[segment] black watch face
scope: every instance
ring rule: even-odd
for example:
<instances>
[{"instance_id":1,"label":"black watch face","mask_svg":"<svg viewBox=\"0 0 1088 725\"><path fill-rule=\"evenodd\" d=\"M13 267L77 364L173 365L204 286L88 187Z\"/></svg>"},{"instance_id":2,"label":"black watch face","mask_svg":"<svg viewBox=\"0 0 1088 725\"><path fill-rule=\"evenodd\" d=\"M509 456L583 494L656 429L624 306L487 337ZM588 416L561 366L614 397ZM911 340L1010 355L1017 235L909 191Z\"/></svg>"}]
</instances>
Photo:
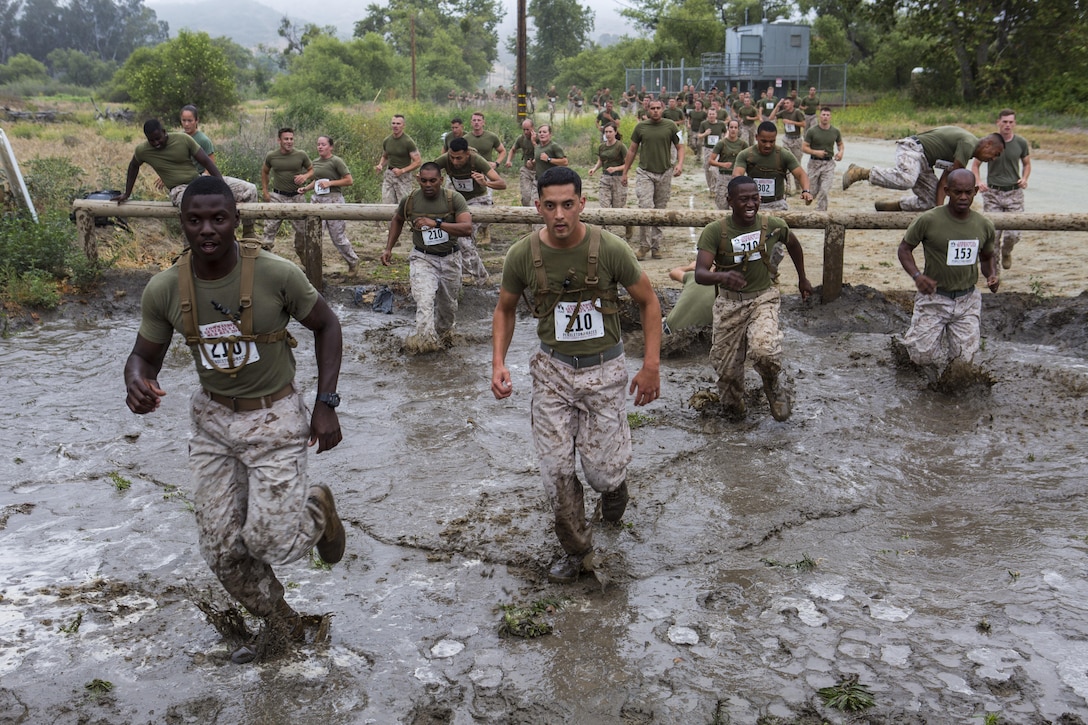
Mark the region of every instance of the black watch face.
<instances>
[{"instance_id":1,"label":"black watch face","mask_svg":"<svg viewBox=\"0 0 1088 725\"><path fill-rule=\"evenodd\" d=\"M335 408L340 404L340 396L336 393L330 393L326 394L322 394L318 399L330 407Z\"/></svg>"}]
</instances>

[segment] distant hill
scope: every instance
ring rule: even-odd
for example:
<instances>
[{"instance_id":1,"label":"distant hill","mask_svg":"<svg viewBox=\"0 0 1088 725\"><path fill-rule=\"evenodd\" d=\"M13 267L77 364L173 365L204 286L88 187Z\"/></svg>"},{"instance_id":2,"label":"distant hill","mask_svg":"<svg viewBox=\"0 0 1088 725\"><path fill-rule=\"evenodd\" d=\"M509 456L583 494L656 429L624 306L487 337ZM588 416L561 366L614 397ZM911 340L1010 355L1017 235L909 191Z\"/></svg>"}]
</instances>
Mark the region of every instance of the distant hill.
<instances>
[{"instance_id":1,"label":"distant hill","mask_svg":"<svg viewBox=\"0 0 1088 725\"><path fill-rule=\"evenodd\" d=\"M212 37L225 36L247 48L254 48L259 44L276 47L282 46L283 42L277 33L283 13L255 0L205 0L201 2L153 1L145 4L155 11L158 19L168 22L171 37L175 37L178 31L184 29L207 32ZM337 25L333 19L323 21L300 17L294 13L287 14L296 25L311 22ZM354 24L348 25L347 36L351 33Z\"/></svg>"}]
</instances>

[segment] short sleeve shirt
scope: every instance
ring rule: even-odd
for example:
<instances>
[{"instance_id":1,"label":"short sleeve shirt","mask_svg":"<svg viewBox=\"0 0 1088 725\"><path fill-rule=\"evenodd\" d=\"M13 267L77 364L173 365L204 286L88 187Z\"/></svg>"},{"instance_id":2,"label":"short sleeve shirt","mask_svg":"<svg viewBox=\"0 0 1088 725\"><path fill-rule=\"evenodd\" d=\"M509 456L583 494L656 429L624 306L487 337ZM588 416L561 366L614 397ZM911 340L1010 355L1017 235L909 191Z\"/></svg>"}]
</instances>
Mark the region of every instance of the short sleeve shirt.
<instances>
[{"instance_id":1,"label":"short sleeve shirt","mask_svg":"<svg viewBox=\"0 0 1088 725\"><path fill-rule=\"evenodd\" d=\"M1010 187L1016 185L1021 177L1021 164L1030 154L1029 144L1024 138L1015 134L1012 139L1007 142L1001 155L989 162L987 168L987 185L994 186Z\"/></svg>"},{"instance_id":2,"label":"short sleeve shirt","mask_svg":"<svg viewBox=\"0 0 1088 725\"><path fill-rule=\"evenodd\" d=\"M339 157L334 155L327 159L319 158L313 161L314 179L320 179L337 180L342 179L350 174L345 162Z\"/></svg>"},{"instance_id":3,"label":"short sleeve shirt","mask_svg":"<svg viewBox=\"0 0 1088 725\"><path fill-rule=\"evenodd\" d=\"M776 146L770 155L759 154L758 146L752 146L740 152L735 160L735 167L743 167L747 176L755 179L760 190L761 201L767 202L784 198L785 192L784 184L786 175L799 167L800 163L792 153L784 148Z\"/></svg>"},{"instance_id":4,"label":"short sleeve shirt","mask_svg":"<svg viewBox=\"0 0 1088 725\"><path fill-rule=\"evenodd\" d=\"M698 129L698 133L710 132L703 140L704 147L709 148L713 148L725 133L727 124L722 121L718 121L712 124L708 121L703 121Z\"/></svg>"},{"instance_id":5,"label":"short sleeve shirt","mask_svg":"<svg viewBox=\"0 0 1088 725\"><path fill-rule=\"evenodd\" d=\"M434 161L447 175L450 186L467 200L485 195L488 188L477 183L472 177L472 172L478 172L487 175L492 171L491 165L478 154L469 153L467 165L460 169L455 168L450 160L448 154L443 154Z\"/></svg>"},{"instance_id":6,"label":"short sleeve shirt","mask_svg":"<svg viewBox=\"0 0 1088 725\"><path fill-rule=\"evenodd\" d=\"M443 189L435 199L429 201L419 188L412 193L412 219L408 219L406 214L407 198L401 200L395 213L405 220L405 224L411 229L415 219L423 217L430 219L440 219L444 222L455 222L458 214L470 212L469 208L464 197L455 191ZM439 253L448 253L456 247L456 238L446 234L443 241L436 244L436 239L425 240L423 231L412 229L413 247L421 251L426 250ZM451 201L453 210L451 215L450 211ZM451 195L448 200L447 194Z\"/></svg>"},{"instance_id":7,"label":"short sleeve shirt","mask_svg":"<svg viewBox=\"0 0 1088 725\"><path fill-rule=\"evenodd\" d=\"M208 136L201 131L197 130L192 137L209 157L215 153L215 148L214 144ZM204 169L194 158L192 162L198 173L203 173Z\"/></svg>"},{"instance_id":8,"label":"short sleeve shirt","mask_svg":"<svg viewBox=\"0 0 1088 725\"><path fill-rule=\"evenodd\" d=\"M488 161L493 161L496 151L502 144L498 135L490 131L485 130L480 136L469 133L464 136L470 148L475 149L478 154Z\"/></svg>"},{"instance_id":9,"label":"short sleeve shirt","mask_svg":"<svg viewBox=\"0 0 1088 725\"><path fill-rule=\"evenodd\" d=\"M964 169L969 167L978 140L973 134L956 126L942 126L917 135L918 142L922 145L927 161L933 166L939 161L953 162L958 161Z\"/></svg>"},{"instance_id":10,"label":"short sleeve shirt","mask_svg":"<svg viewBox=\"0 0 1088 725\"><path fill-rule=\"evenodd\" d=\"M137 146L134 153L134 158L141 163L146 163L154 169L167 189L177 186L191 183L199 174L194 168L196 153L201 150L197 142L186 133L167 133L167 141L164 147L160 149L153 148L147 140Z\"/></svg>"},{"instance_id":11,"label":"short sleeve shirt","mask_svg":"<svg viewBox=\"0 0 1088 725\"><path fill-rule=\"evenodd\" d=\"M664 118L656 124L650 121L643 121L637 124L631 136L631 142L639 145L639 167L653 173L665 173L671 166L670 148L679 143L678 129L675 123Z\"/></svg>"},{"instance_id":12,"label":"short sleeve shirt","mask_svg":"<svg viewBox=\"0 0 1088 725\"><path fill-rule=\"evenodd\" d=\"M610 167L623 166L627 152L626 146L621 142L618 141L610 146L604 143L599 144L597 154L598 158L602 165L602 171L607 174ZM621 175L622 171L618 171L611 174L617 176Z\"/></svg>"},{"instance_id":13,"label":"short sleeve shirt","mask_svg":"<svg viewBox=\"0 0 1088 725\"><path fill-rule=\"evenodd\" d=\"M615 292L618 286L630 287L641 279L642 270L630 246L625 241L602 229L598 263L599 291ZM556 249L541 242L540 251L550 290L562 290L570 270L575 270L568 289L576 290L584 287L584 280L588 262L589 240L589 225L587 232L579 244L569 249ZM538 319L537 332L540 341L566 355L591 355L605 351L619 342L621 333L618 315L604 314L604 337L574 341L560 341L556 339L554 311ZM501 288L518 296L527 289L535 294L537 281L530 244L530 237L526 236L510 247L504 262ZM575 292L564 295L563 301L578 301L583 293ZM542 300L547 306L553 300Z\"/></svg>"},{"instance_id":14,"label":"short sleeve shirt","mask_svg":"<svg viewBox=\"0 0 1088 725\"><path fill-rule=\"evenodd\" d=\"M786 243L790 231L785 221L777 217L758 214L753 224L742 228L733 222L733 217L730 213L723 219L707 225L701 233L697 246L699 251L708 251L715 255L715 267L720 270L740 272L748 282L741 292L759 292L771 287L773 283L769 267L771 249L779 242ZM759 239L764 215L767 219L767 231L761 243ZM721 235L725 224L725 238ZM747 260L744 252L748 252Z\"/></svg>"},{"instance_id":15,"label":"short sleeve shirt","mask_svg":"<svg viewBox=\"0 0 1088 725\"><path fill-rule=\"evenodd\" d=\"M995 239L995 229L993 223L980 214L972 211L964 221L952 216L946 205L923 212L912 221L904 237L904 242L913 249L922 244L925 260L924 273L935 280L939 289L949 291L959 291L972 288L977 284L979 252L987 251L992 253ZM974 245L973 262L969 264L955 264L957 256L962 256L956 248L964 249L964 242Z\"/></svg>"},{"instance_id":16,"label":"short sleeve shirt","mask_svg":"<svg viewBox=\"0 0 1088 725\"><path fill-rule=\"evenodd\" d=\"M535 145L531 139L521 134L513 144L513 150L520 150L522 153L521 161L523 162L531 160L534 158L535 150Z\"/></svg>"},{"instance_id":17,"label":"short sleeve shirt","mask_svg":"<svg viewBox=\"0 0 1088 725\"><path fill-rule=\"evenodd\" d=\"M738 154L749 146L744 141L738 138L736 141L731 141L727 138L722 138L714 147L711 153L716 154L720 162L734 162ZM723 169L719 167L719 171L723 174L731 174L731 169Z\"/></svg>"},{"instance_id":18,"label":"short sleeve shirt","mask_svg":"<svg viewBox=\"0 0 1088 725\"><path fill-rule=\"evenodd\" d=\"M842 142L841 132L836 127L832 126L825 130L817 125L809 129L805 135L805 141L813 151L825 151L827 154L827 159L832 159L836 150L838 143ZM820 157L814 156L813 157L820 161Z\"/></svg>"},{"instance_id":19,"label":"short sleeve shirt","mask_svg":"<svg viewBox=\"0 0 1088 725\"><path fill-rule=\"evenodd\" d=\"M267 154L263 165L270 169L272 187L277 190L289 192L297 192L298 186L294 180L295 176L302 173L311 168L312 164L307 154L296 149L287 154L282 153L278 148Z\"/></svg>"},{"instance_id":20,"label":"short sleeve shirt","mask_svg":"<svg viewBox=\"0 0 1088 725\"><path fill-rule=\"evenodd\" d=\"M410 136L403 134L397 139L391 134L382 141L383 152L386 156L388 161L388 168L397 169L409 166L412 162L411 154L418 151L416 144Z\"/></svg>"},{"instance_id":21,"label":"short sleeve shirt","mask_svg":"<svg viewBox=\"0 0 1088 725\"><path fill-rule=\"evenodd\" d=\"M802 111L795 108L792 112L779 115L778 119L782 121L784 133L787 137L796 139L801 137L801 135L804 130L805 117Z\"/></svg>"},{"instance_id":22,"label":"short sleeve shirt","mask_svg":"<svg viewBox=\"0 0 1088 725\"><path fill-rule=\"evenodd\" d=\"M546 146L537 146L534 153L534 168L538 179L545 172L556 165L541 159L541 155L547 155L549 159L556 158L566 158L563 150L555 141L550 141Z\"/></svg>"},{"instance_id":23,"label":"short sleeve shirt","mask_svg":"<svg viewBox=\"0 0 1088 725\"><path fill-rule=\"evenodd\" d=\"M320 296L296 264L262 250L255 262L255 279L253 293L253 334L269 334L285 328L291 319L302 320L311 312ZM259 359L246 365L234 377L205 367L201 352L193 347L194 361L201 384L206 390L224 395L247 398L260 397L276 392L292 381L295 373L295 362L291 349L285 341L256 344ZM142 318L139 334L152 343L163 344L169 343L175 331L184 335L178 288L179 265L175 265L153 276L145 288L141 303ZM241 260L227 277L216 280L202 280L194 277L194 305L199 326L229 323L229 318L214 307L212 301L230 310L238 310L241 290Z\"/></svg>"}]
</instances>

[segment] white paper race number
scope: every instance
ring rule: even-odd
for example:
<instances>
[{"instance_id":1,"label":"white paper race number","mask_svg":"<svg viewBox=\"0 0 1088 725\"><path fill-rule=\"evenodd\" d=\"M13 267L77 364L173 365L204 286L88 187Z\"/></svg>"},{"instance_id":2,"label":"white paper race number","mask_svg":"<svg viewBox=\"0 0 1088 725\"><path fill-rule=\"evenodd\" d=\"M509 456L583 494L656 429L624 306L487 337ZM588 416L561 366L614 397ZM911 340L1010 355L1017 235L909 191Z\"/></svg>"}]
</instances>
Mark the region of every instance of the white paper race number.
<instances>
[{"instance_id":1,"label":"white paper race number","mask_svg":"<svg viewBox=\"0 0 1088 725\"><path fill-rule=\"evenodd\" d=\"M237 367L243 363L250 364L258 361L260 357L255 343L238 341L217 340L211 343L201 343L202 350L201 361L205 369ZM199 326L200 337L209 339L224 338L232 336L240 336L240 331L233 321L223 321Z\"/></svg>"},{"instance_id":2,"label":"white paper race number","mask_svg":"<svg viewBox=\"0 0 1088 725\"><path fill-rule=\"evenodd\" d=\"M759 247L760 237L760 231L753 231L733 238L731 242L734 253L733 263L738 264L742 263L745 259L744 255L751 252ZM757 260L762 258L760 252L754 252L747 258L750 260Z\"/></svg>"},{"instance_id":3,"label":"white paper race number","mask_svg":"<svg viewBox=\"0 0 1088 725\"><path fill-rule=\"evenodd\" d=\"M452 178L452 184L455 190L459 192L464 193L473 191L474 185L474 180L471 178Z\"/></svg>"},{"instance_id":4,"label":"white paper race number","mask_svg":"<svg viewBox=\"0 0 1088 725\"><path fill-rule=\"evenodd\" d=\"M971 239L969 240L949 240L948 244L946 264L950 266L966 266L976 264L979 244L979 239Z\"/></svg>"},{"instance_id":5,"label":"white paper race number","mask_svg":"<svg viewBox=\"0 0 1088 725\"><path fill-rule=\"evenodd\" d=\"M425 246L431 246L443 244L449 241L450 237L443 229L433 227L421 230Z\"/></svg>"},{"instance_id":6,"label":"white paper race number","mask_svg":"<svg viewBox=\"0 0 1088 725\"><path fill-rule=\"evenodd\" d=\"M755 180L761 198L773 198L776 193L776 179L756 178Z\"/></svg>"},{"instance_id":7,"label":"white paper race number","mask_svg":"<svg viewBox=\"0 0 1088 725\"><path fill-rule=\"evenodd\" d=\"M603 315L594 305L593 301L580 302L559 302L556 306L554 312L555 333L557 341L576 341L604 337Z\"/></svg>"}]
</instances>

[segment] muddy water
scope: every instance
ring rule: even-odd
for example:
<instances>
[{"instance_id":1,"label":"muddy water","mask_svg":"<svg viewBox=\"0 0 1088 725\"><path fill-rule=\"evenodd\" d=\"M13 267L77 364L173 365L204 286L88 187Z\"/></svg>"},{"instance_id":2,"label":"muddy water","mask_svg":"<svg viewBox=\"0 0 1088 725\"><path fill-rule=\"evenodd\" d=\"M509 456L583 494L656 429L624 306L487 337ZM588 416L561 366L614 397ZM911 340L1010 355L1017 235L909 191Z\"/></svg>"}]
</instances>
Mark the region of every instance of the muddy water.
<instances>
[{"instance_id":1,"label":"muddy water","mask_svg":"<svg viewBox=\"0 0 1088 725\"><path fill-rule=\"evenodd\" d=\"M343 445L310 461L312 475L334 487L350 536L346 561L326 572L303 561L280 569L291 603L305 612L334 614L329 645L304 647L297 658L256 666L233 666L226 646L193 604L194 598L224 602L197 549L186 465L186 400L196 381L186 351L175 346L160 381L169 393L158 413L136 418L124 406L120 371L138 326L134 319L56 323L1 342L5 453L0 464L0 723L732 723L842 721L815 693L852 673L875 694L868 722L972 722L991 711L1013 724L1088 718L1088 599L1084 518L1087 363L1058 348L987 340L988 367L999 380L991 391L944 397L890 363L886 332L906 324L855 298L824 307L785 306L787 369L796 389L795 416L786 424L773 422L754 390L748 420L738 425L695 413L686 401L710 383L704 350L665 361L663 399L645 411L652 421L633 431L632 502L621 528L594 524L601 574L564 587L547 583L543 571L558 553L536 469L529 428L527 360L535 340L529 321L521 320L509 355L516 395L500 404L489 394L489 298L471 292L462 311L459 344L447 353L408 360L398 351L412 321L403 311L387 317L332 299L345 325ZM532 641L498 636L501 604L528 604L543 598L561 598L551 634ZM312 392L314 377L310 340L301 335L299 382Z\"/></svg>"}]
</instances>

